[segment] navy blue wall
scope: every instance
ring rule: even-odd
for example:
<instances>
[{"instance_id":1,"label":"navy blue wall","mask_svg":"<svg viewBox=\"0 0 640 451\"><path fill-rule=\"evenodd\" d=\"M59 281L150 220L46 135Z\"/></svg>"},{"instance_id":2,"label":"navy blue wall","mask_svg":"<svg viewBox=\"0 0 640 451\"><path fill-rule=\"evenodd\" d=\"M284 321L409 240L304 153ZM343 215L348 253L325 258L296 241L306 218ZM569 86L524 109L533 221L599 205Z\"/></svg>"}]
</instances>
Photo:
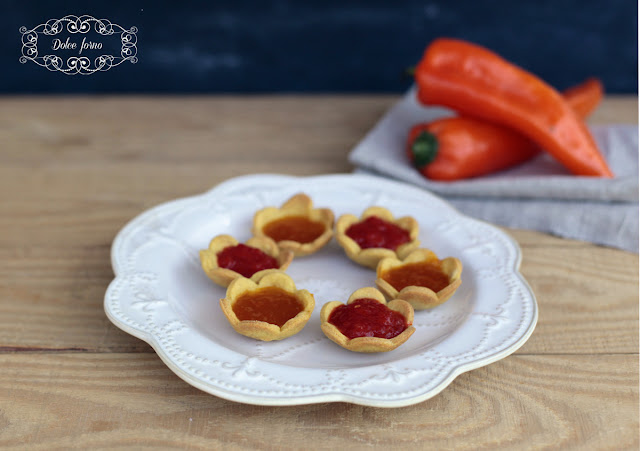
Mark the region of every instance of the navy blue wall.
<instances>
[{"instance_id":1,"label":"navy blue wall","mask_svg":"<svg viewBox=\"0 0 640 451\"><path fill-rule=\"evenodd\" d=\"M411 82L403 74L404 69L416 63L429 41L441 35L462 38L488 47L541 77L561 90L589 76L601 77L608 93L638 93L637 1L631 0L569 0L547 1L534 0L452 1L364 1L316 0L312 1L274 0L249 2L225 0L183 2L145 1L114 2L106 0L65 2L12 0L0 3L0 61L2 65L0 93L136 93L375 92L403 92ZM51 72L32 63L20 64L21 48L20 26L33 27L50 19L63 17L68 14L85 15L108 19L126 28L138 27L138 64L125 63L106 72L85 76Z\"/></svg>"}]
</instances>

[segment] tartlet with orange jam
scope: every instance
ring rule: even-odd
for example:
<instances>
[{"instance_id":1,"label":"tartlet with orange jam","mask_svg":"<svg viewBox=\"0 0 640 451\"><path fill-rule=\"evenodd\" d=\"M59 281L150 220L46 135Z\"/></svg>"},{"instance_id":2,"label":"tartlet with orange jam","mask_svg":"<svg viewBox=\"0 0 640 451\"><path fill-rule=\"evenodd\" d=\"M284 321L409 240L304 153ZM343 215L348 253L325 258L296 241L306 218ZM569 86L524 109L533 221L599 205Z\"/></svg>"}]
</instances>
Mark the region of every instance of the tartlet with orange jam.
<instances>
[{"instance_id":1,"label":"tartlet with orange jam","mask_svg":"<svg viewBox=\"0 0 640 451\"><path fill-rule=\"evenodd\" d=\"M427 249L417 249L408 254L404 259L393 258L386 258L380 261L376 269L376 285L388 299L402 299L408 302L417 310L422 310L432 308L442 304L450 298L461 284L462 263L456 257L448 257L440 260L435 253Z\"/></svg>"},{"instance_id":2,"label":"tartlet with orange jam","mask_svg":"<svg viewBox=\"0 0 640 451\"><path fill-rule=\"evenodd\" d=\"M281 249L274 241L267 237L252 237L243 244L231 235L223 234L215 237L210 241L209 248L199 252L202 269L210 279L220 286L226 287L234 280L239 277L250 277L259 271L269 269L279 269L283 271L287 269L293 258L293 252Z\"/></svg>"},{"instance_id":3,"label":"tartlet with orange jam","mask_svg":"<svg viewBox=\"0 0 640 451\"><path fill-rule=\"evenodd\" d=\"M221 309L231 325L237 333L252 338L263 341L281 340L296 334L302 330L308 321L315 306L314 296L306 290L298 290L290 277L282 271L276 270L264 270L255 274L251 279L242 277L236 279L228 285L225 298L220 300Z\"/></svg>"},{"instance_id":4,"label":"tartlet with orange jam","mask_svg":"<svg viewBox=\"0 0 640 451\"><path fill-rule=\"evenodd\" d=\"M375 269L380 260L391 257L402 258L421 244L418 239L419 227L417 222L413 217L407 216L396 219L390 211L383 207L373 206L366 209L359 218L352 214L346 214L341 216L336 223L335 232L336 239L350 259L364 266Z\"/></svg>"},{"instance_id":5,"label":"tartlet with orange jam","mask_svg":"<svg viewBox=\"0 0 640 451\"><path fill-rule=\"evenodd\" d=\"M320 313L321 323L321 329L328 338L340 346L350 351L368 353L391 351L407 341L416 330L413 326L414 310L408 302L398 299L387 302L383 294L374 287L365 287L357 290L351 294L346 304L336 301L327 302L322 308Z\"/></svg>"},{"instance_id":6,"label":"tartlet with orange jam","mask_svg":"<svg viewBox=\"0 0 640 451\"><path fill-rule=\"evenodd\" d=\"M281 249L292 251L295 256L304 256L314 253L329 242L333 235L334 213L328 208L313 208L313 203L310 197L303 193L299 193L287 200L280 208L272 207L267 207L256 212L253 219L253 235L258 236L266 236L275 241Z\"/></svg>"}]
</instances>

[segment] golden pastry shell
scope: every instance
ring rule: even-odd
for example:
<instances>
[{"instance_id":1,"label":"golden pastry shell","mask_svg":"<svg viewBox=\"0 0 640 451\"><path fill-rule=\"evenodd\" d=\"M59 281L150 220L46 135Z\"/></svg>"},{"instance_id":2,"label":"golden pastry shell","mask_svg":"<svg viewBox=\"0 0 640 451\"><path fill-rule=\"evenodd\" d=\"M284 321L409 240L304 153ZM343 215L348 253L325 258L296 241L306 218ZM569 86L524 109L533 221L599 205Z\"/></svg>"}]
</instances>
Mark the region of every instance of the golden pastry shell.
<instances>
[{"instance_id":1,"label":"golden pastry shell","mask_svg":"<svg viewBox=\"0 0 640 451\"><path fill-rule=\"evenodd\" d=\"M387 303L384 296L380 291L373 287L363 287L352 293L347 302L348 305L358 299L367 298L374 299L392 310L399 312L404 317L408 327L400 334L390 339L375 337L359 337L351 339L346 336L335 326L328 321L330 316L334 309L344 304L338 301L332 301L323 305L320 314L322 331L328 338L340 346L350 351L366 353L383 352L387 352L395 349L402 344L406 342L411 335L415 332L415 327L412 326L414 317L414 310L410 304L403 300L393 300Z\"/></svg>"},{"instance_id":2,"label":"golden pastry shell","mask_svg":"<svg viewBox=\"0 0 640 451\"><path fill-rule=\"evenodd\" d=\"M303 193L300 193L293 196L284 203L280 208L272 207L267 207L256 212L253 219L253 235L266 237L263 231L265 225L275 220L291 216L302 216L312 221L322 223L326 230L317 238L313 241L309 243L302 243L290 240L284 240L276 243L281 249L292 251L295 256L302 256L309 255L317 251L329 242L333 235L334 214L331 209L323 208L313 208L313 203L310 197Z\"/></svg>"},{"instance_id":3,"label":"golden pastry shell","mask_svg":"<svg viewBox=\"0 0 640 451\"><path fill-rule=\"evenodd\" d=\"M239 245L239 241L231 235L223 234L215 237L210 241L209 248L204 250L200 250L199 254L202 268L208 277L217 284L223 287L227 287L233 280L243 276L235 271L218 266L217 254L227 247ZM293 258L293 252L285 249L280 249L278 245L272 239L264 237L252 237L244 243L248 246L259 249L268 255L276 259L278 263L279 269L283 271L287 269Z\"/></svg>"},{"instance_id":4,"label":"golden pastry shell","mask_svg":"<svg viewBox=\"0 0 640 451\"><path fill-rule=\"evenodd\" d=\"M408 302L417 310L429 309L440 305L449 299L455 292L461 284L462 263L456 257L448 257L440 260L435 253L428 249L417 249L408 254L404 259L400 259L393 257L384 259L380 261L376 269L376 285L381 292L389 299L402 299ZM449 280L449 285L437 292L429 288L420 286L408 286L404 288L399 292L381 276L390 269L412 263L418 263L420 262L429 262L439 265L442 272L448 276Z\"/></svg>"},{"instance_id":5,"label":"golden pastry shell","mask_svg":"<svg viewBox=\"0 0 640 451\"><path fill-rule=\"evenodd\" d=\"M341 216L336 222L335 233L336 239L350 259L364 266L374 269L376 269L378 262L383 259L392 257L401 258L417 248L421 244L418 239L419 231L419 226L417 222L413 217L407 216L395 219L392 213L386 208L377 206L373 206L366 209L359 218L352 214L346 214ZM352 239L346 233L347 229L354 224L362 221L371 216L376 216L386 221L394 224L408 231L410 237L410 241L399 246L395 251L384 248L373 248L363 249Z\"/></svg>"},{"instance_id":6,"label":"golden pastry shell","mask_svg":"<svg viewBox=\"0 0 640 451\"><path fill-rule=\"evenodd\" d=\"M306 290L297 290L294 282L288 275L281 271L272 269L260 271L253 275L251 279L241 277L236 279L229 284L225 297L220 300L221 309L229 322L236 332L242 335L262 341L271 341L285 339L301 331L308 321L315 306L314 296ZM232 308L234 303L242 294L265 287L278 287L295 296L303 304L303 310L289 320L281 327L267 322L255 320L239 320Z\"/></svg>"}]
</instances>

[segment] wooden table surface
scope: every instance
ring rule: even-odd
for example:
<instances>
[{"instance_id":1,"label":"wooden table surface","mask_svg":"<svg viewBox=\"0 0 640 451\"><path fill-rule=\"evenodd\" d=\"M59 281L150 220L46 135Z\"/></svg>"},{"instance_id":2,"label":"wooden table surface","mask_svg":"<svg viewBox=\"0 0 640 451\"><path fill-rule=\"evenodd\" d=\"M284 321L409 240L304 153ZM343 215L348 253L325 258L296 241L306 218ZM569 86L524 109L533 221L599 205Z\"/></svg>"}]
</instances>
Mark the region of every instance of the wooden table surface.
<instances>
[{"instance_id":1,"label":"wooden table surface","mask_svg":"<svg viewBox=\"0 0 640 451\"><path fill-rule=\"evenodd\" d=\"M110 244L122 225L144 210L165 201L202 192L227 179L244 174L272 172L305 175L352 171L346 154L398 98L398 96L324 96L61 98L0 98L0 447L28 449L137 447L207 449L215 448L250 449L363 448L504 449L637 449L639 445L638 382L638 255L525 230L508 230L524 251L521 270L533 289L539 303L539 322L529 341L512 356L460 376L438 396L409 407L386 409L334 403L287 407L252 406L227 401L197 390L173 374L146 343L119 330L104 316L103 297L111 279ZM638 97L608 97L589 121L593 123L638 123Z\"/></svg>"}]
</instances>

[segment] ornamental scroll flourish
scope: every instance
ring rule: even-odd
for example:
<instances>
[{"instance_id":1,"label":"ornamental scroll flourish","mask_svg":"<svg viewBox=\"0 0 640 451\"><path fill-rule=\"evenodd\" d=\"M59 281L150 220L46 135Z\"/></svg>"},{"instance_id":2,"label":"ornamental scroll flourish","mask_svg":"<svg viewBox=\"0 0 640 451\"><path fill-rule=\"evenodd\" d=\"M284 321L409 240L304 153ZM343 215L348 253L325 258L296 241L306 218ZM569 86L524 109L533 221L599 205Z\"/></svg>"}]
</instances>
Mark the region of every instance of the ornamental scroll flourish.
<instances>
[{"instance_id":1,"label":"ornamental scroll flourish","mask_svg":"<svg viewBox=\"0 0 640 451\"><path fill-rule=\"evenodd\" d=\"M76 16L71 14L59 19L52 19L31 29L24 26L19 29L22 36L22 55L19 59L20 63L24 64L31 61L51 71L58 71L68 75L89 75L99 71L106 71L127 61L133 64L137 63L137 34L138 29L134 26L127 30L120 26L111 22L107 19L97 19L89 15ZM107 54L100 55L92 59L85 56L71 56L65 60L60 56L53 54L40 55L38 51L38 35L54 36L66 31L73 34L86 34L92 30L102 36L120 35L121 47L119 56Z\"/></svg>"}]
</instances>

